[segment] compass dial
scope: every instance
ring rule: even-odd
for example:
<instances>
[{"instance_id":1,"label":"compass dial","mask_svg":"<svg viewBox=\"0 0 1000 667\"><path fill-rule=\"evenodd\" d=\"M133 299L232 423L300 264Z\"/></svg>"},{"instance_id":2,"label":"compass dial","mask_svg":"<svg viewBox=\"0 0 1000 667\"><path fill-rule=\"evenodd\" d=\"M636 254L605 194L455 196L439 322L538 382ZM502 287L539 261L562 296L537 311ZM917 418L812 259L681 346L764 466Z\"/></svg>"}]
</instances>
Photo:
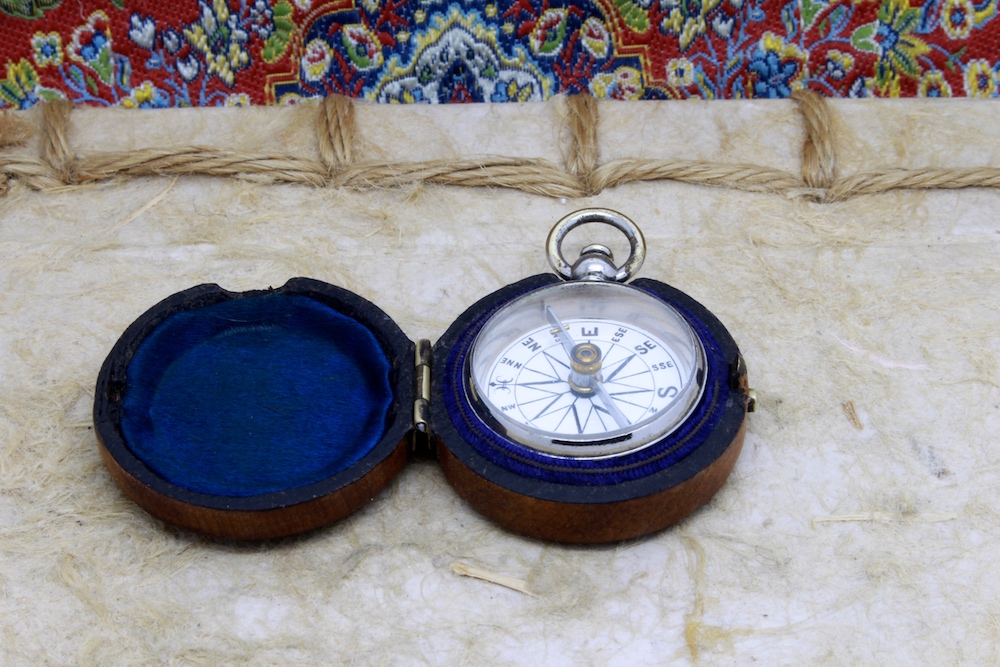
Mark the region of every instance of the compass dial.
<instances>
[{"instance_id":1,"label":"compass dial","mask_svg":"<svg viewBox=\"0 0 1000 667\"><path fill-rule=\"evenodd\" d=\"M618 427L610 409L592 392L581 392L570 384L571 358L552 332L552 327L542 327L515 341L504 351L491 369L487 395L504 412L514 412L516 420L543 430L583 436L603 435ZM683 380L667 345L650 333L623 323L605 320L572 320L565 323L574 339L598 347L602 362L599 380L627 422L626 426L638 423L670 405L676 398Z\"/></svg>"},{"instance_id":2,"label":"compass dial","mask_svg":"<svg viewBox=\"0 0 1000 667\"><path fill-rule=\"evenodd\" d=\"M648 446L674 429L690 413L701 394L704 355L696 335L672 307L639 290L619 284L597 283L567 283L540 290L519 299L497 312L479 334L472 356L472 384L480 405L503 427L508 437L543 452L569 457L603 457Z\"/></svg>"}]
</instances>

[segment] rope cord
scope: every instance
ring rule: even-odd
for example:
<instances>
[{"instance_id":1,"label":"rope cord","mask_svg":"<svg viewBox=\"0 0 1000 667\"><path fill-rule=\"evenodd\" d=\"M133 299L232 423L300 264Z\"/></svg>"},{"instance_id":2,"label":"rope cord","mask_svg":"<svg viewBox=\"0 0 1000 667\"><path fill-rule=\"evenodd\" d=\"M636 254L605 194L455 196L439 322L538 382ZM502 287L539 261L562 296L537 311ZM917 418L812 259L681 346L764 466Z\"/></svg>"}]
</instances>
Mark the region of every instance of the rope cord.
<instances>
[{"instance_id":1,"label":"rope cord","mask_svg":"<svg viewBox=\"0 0 1000 667\"><path fill-rule=\"evenodd\" d=\"M12 179L39 190L118 177L162 174L183 175L252 176L267 180L356 189L403 186L422 182L458 186L507 187L550 197L583 198L631 181L675 181L833 202L898 189L934 189L979 187L1000 188L1000 167L888 169L837 177L832 110L824 97L810 90L798 90L792 96L803 117L805 132L800 175L765 166L696 160L625 158L599 163L599 103L588 94L561 98L562 120L569 142L563 166L541 159L497 157L401 162L358 160L359 134L355 118L357 102L344 96L330 95L317 106L316 131L319 160L284 154L253 154L211 147L150 148L78 156L68 142L73 104L61 100L42 105L40 156L7 153L1 149L24 144L32 129L14 114L0 113L0 197L8 193Z\"/></svg>"}]
</instances>

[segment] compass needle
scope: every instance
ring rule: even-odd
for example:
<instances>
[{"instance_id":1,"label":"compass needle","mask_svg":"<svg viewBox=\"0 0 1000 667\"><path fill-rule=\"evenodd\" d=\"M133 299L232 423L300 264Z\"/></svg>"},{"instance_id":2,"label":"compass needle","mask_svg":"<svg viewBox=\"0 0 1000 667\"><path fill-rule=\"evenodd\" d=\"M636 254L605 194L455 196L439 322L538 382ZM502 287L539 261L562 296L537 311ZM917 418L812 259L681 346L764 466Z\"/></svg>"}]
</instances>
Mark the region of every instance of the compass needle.
<instances>
[{"instance_id":1,"label":"compass needle","mask_svg":"<svg viewBox=\"0 0 1000 667\"><path fill-rule=\"evenodd\" d=\"M575 420L578 434L582 434L585 426L581 424L578 410L576 406L576 402L574 402L571 407Z\"/></svg>"},{"instance_id":2,"label":"compass needle","mask_svg":"<svg viewBox=\"0 0 1000 667\"><path fill-rule=\"evenodd\" d=\"M637 355L633 354L627 358L603 381L607 382L611 382L618 373L625 368L625 366Z\"/></svg>"},{"instance_id":3,"label":"compass needle","mask_svg":"<svg viewBox=\"0 0 1000 667\"><path fill-rule=\"evenodd\" d=\"M647 393L652 391L652 389L635 389L633 390L627 391L609 392L612 397L631 394L643 393Z\"/></svg>"}]
</instances>

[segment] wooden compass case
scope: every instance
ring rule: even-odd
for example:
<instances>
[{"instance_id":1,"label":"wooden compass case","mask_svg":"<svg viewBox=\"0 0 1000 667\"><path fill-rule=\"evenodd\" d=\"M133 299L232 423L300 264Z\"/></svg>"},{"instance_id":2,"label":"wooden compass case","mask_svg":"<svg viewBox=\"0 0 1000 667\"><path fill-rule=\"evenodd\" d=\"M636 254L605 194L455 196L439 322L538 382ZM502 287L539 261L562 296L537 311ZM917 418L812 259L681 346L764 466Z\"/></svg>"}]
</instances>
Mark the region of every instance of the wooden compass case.
<instances>
[{"instance_id":1,"label":"wooden compass case","mask_svg":"<svg viewBox=\"0 0 1000 667\"><path fill-rule=\"evenodd\" d=\"M693 299L657 281L637 280L630 283L672 304L694 327L710 355L710 387L692 418L641 457L607 463L601 470L565 469L565 458L540 455L504 437L479 416L466 397L465 363L473 339L490 315L515 297L560 280L550 273L522 280L482 299L461 315L431 350L426 340L414 345L381 309L349 291L312 279L296 278L277 289L235 293L214 285L200 285L168 297L141 316L124 333L103 364L96 386L94 421L101 455L117 485L136 503L164 522L209 535L243 540L288 536L336 521L372 499L406 464L415 427L430 434L429 440L451 485L477 510L507 529L547 540L584 543L616 541L653 532L678 521L707 501L726 480L742 447L748 401L746 369L734 341L718 320Z\"/></svg>"}]
</instances>

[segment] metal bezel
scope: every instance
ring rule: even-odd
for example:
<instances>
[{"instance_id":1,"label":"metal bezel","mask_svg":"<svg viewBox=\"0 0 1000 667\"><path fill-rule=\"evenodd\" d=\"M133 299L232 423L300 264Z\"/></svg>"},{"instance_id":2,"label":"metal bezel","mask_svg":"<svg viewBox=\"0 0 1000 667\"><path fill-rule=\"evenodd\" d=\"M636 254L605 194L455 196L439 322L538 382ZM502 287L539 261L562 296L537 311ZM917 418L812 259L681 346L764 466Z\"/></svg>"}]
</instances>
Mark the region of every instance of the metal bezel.
<instances>
[{"instance_id":1,"label":"metal bezel","mask_svg":"<svg viewBox=\"0 0 1000 667\"><path fill-rule=\"evenodd\" d=\"M668 303L647 292L624 284L612 282L571 282L550 285L534 290L506 304L489 318L477 334L464 368L465 390L469 403L484 421L508 439L539 452L558 458L584 460L597 460L632 453L653 445L680 428L695 409L704 395L707 358L701 339L680 313ZM557 434L532 427L509 417L482 395L478 388L473 366L480 351L484 333L490 333L490 325L511 315L511 311L524 304L526 299L534 299L547 292L575 292L581 290L625 290L631 301L641 300L646 308L658 308L683 324L684 329L694 343L695 360L692 373L687 385L692 391L684 390L670 407L628 427L604 432L600 438L575 437L570 434ZM661 334L655 334L660 340L665 337ZM653 335L648 329L641 329Z\"/></svg>"}]
</instances>

